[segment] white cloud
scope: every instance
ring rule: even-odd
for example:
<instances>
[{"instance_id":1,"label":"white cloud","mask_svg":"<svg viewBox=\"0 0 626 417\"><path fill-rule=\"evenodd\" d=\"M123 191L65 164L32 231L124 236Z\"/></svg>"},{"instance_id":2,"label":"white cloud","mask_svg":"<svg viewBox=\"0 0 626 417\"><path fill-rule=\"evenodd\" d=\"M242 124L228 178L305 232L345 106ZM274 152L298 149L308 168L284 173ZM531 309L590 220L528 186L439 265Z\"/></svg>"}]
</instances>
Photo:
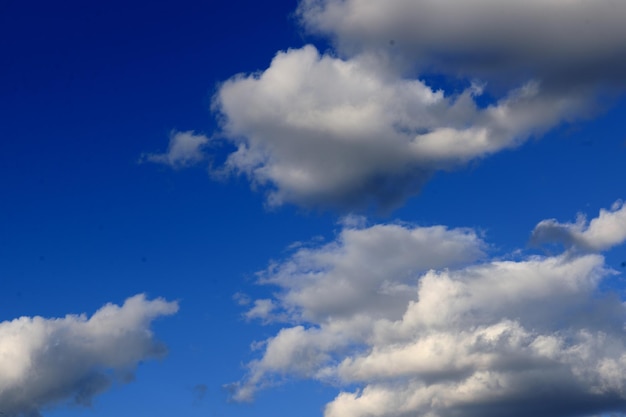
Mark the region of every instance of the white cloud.
<instances>
[{"instance_id":1,"label":"white cloud","mask_svg":"<svg viewBox=\"0 0 626 417\"><path fill-rule=\"evenodd\" d=\"M191 166L203 161L206 157L203 149L209 142L209 138L203 135L199 135L192 131L180 132L173 131L170 135L170 139L167 151L164 153L143 153L139 161L144 161L163 164L171 167L177 169Z\"/></svg>"},{"instance_id":2,"label":"white cloud","mask_svg":"<svg viewBox=\"0 0 626 417\"><path fill-rule=\"evenodd\" d=\"M414 276L431 268L468 264L483 256L483 243L472 231L464 229L451 230L440 226L422 228L397 225L376 225L362 229L346 226L336 241L313 249L303 248L298 250L285 262L273 266L259 275L262 283L280 286L282 290L272 304L272 316L259 315L259 305L264 306L270 300L260 300L245 314L251 318L258 316L264 323L269 319L282 321L310 323L327 323L328 327L323 329L306 329L301 326L284 329L265 343L266 353L261 359L250 363L250 374L247 380L235 385L235 399L250 400L258 388L266 385L273 374L294 373L303 376L313 376L331 358L327 352L348 344L363 331L367 332L373 318L399 319L416 291ZM364 305L368 309L364 315Z\"/></svg>"},{"instance_id":3,"label":"white cloud","mask_svg":"<svg viewBox=\"0 0 626 417\"><path fill-rule=\"evenodd\" d=\"M177 303L161 299L147 300L144 295L137 295L126 300L122 306L107 304L89 318L84 315L69 315L63 318L24 317L0 323L0 411L7 417L23 417L39 416L39 409L70 401L82 405L90 404L92 397L105 390L115 381L128 381L138 363L147 359L161 357L166 351L165 346L155 341L149 326L156 317L174 314L178 308Z\"/></svg>"},{"instance_id":4,"label":"white cloud","mask_svg":"<svg viewBox=\"0 0 626 417\"><path fill-rule=\"evenodd\" d=\"M258 299L254 301L254 306L244 314L247 319L260 319L264 321L268 321L273 318L272 313L276 306L273 300L269 299Z\"/></svg>"},{"instance_id":5,"label":"white cloud","mask_svg":"<svg viewBox=\"0 0 626 417\"><path fill-rule=\"evenodd\" d=\"M474 101L481 89L472 84L458 96L446 97L442 91L435 91L418 79L406 78L379 62L377 56L366 54L344 59L319 54L312 45L299 49L278 53L267 70L258 74L236 76L222 85L215 98L215 109L222 114L224 134L239 147L227 159L225 169L247 175L253 183L270 186L269 203L275 205L290 202L306 205L322 205L360 207L373 203L385 208L393 207L418 190L434 171L453 168L468 161L519 145L525 140L583 112L587 100L578 90L558 95L543 93L539 82L530 81L509 92L496 103L486 108L479 108Z\"/></svg>"},{"instance_id":6,"label":"white cloud","mask_svg":"<svg viewBox=\"0 0 626 417\"><path fill-rule=\"evenodd\" d=\"M586 251L603 251L626 241L626 206L623 202L619 201L612 206L611 210L600 210L599 216L588 222L583 215L579 215L576 223L560 223L555 219L544 220L535 227L531 237L531 242L535 244L552 243L560 243L569 248Z\"/></svg>"},{"instance_id":7,"label":"white cloud","mask_svg":"<svg viewBox=\"0 0 626 417\"><path fill-rule=\"evenodd\" d=\"M598 292L602 280L615 273L605 266L603 255L569 251L557 256L527 256L519 261L483 259L485 244L471 230L399 225L376 225L367 228L345 228L334 242L301 250L260 274L260 282L280 287L272 303L272 313L285 315L281 331L263 342L260 356L248 364L248 375L234 386L236 400L250 400L257 390L291 377L312 379L331 383L343 390L326 406L325 417L404 417L422 415L431 417L478 416L565 416L592 415L626 410L626 335L624 329L626 308L616 295ZM608 214L620 212L617 206L589 223L605 224ZM344 390L355 385L361 387L353 392Z\"/></svg>"},{"instance_id":8,"label":"white cloud","mask_svg":"<svg viewBox=\"0 0 626 417\"><path fill-rule=\"evenodd\" d=\"M341 52L351 55L368 50L391 56L410 68L500 81L508 84L532 77L539 78L552 85L570 88L575 85L612 81L626 81L626 58L621 51L626 40L626 29L621 18L626 14L626 2L610 0L579 1L575 0L531 0L515 2L496 0L301 0L298 10L298 14L304 27L314 33L320 33L333 39Z\"/></svg>"},{"instance_id":9,"label":"white cloud","mask_svg":"<svg viewBox=\"0 0 626 417\"><path fill-rule=\"evenodd\" d=\"M280 286L284 291L278 295L282 308L287 308L292 315L307 321L322 321L329 318L338 319L343 318L348 319L360 314L363 305L368 305L368 315L379 317L400 317L406 306L398 300L409 301L414 294L415 288L414 276L432 269L467 264L483 256L483 243L473 231L465 229L448 229L442 226L424 227L413 227L389 224L360 229L347 227L342 230L336 241L319 247L299 249L285 262L271 267L259 276L262 283Z\"/></svg>"}]
</instances>

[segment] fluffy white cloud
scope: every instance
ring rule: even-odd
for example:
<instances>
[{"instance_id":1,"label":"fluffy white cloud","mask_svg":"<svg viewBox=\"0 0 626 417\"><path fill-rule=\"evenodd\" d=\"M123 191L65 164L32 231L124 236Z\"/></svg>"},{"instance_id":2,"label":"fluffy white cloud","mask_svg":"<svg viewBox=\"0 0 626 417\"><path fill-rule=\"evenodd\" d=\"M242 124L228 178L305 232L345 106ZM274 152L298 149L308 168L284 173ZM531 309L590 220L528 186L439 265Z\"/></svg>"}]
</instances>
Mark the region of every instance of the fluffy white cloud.
<instances>
[{"instance_id":1,"label":"fluffy white cloud","mask_svg":"<svg viewBox=\"0 0 626 417\"><path fill-rule=\"evenodd\" d=\"M626 81L626 56L621 52L626 41L626 29L621 18L626 14L626 2L610 0L579 1L575 0L533 0L510 2L494 0L302 0L297 12L304 26L310 31L328 36L335 41L340 51L350 55L364 51L373 51L394 57L402 64L417 69L503 81L508 84L532 77L538 77L552 85L570 88L574 85L612 81Z\"/></svg>"},{"instance_id":2,"label":"fluffy white cloud","mask_svg":"<svg viewBox=\"0 0 626 417\"><path fill-rule=\"evenodd\" d=\"M336 241L314 249L303 248L294 253L288 261L271 267L261 275L261 283L280 286L284 291L278 295L281 304L292 315L308 321L318 321L328 319L350 318L361 313L363 305L368 305L368 315L376 317L400 317L408 301L413 297L415 288L414 276L430 270L470 263L483 256L483 243L473 231L466 229L448 229L442 226L424 227L413 227L398 225L376 225L368 228L344 228Z\"/></svg>"},{"instance_id":3,"label":"fluffy white cloud","mask_svg":"<svg viewBox=\"0 0 626 417\"><path fill-rule=\"evenodd\" d=\"M266 320L278 317L286 324L275 336L255 345L262 350L260 356L249 363L247 376L234 386L236 399L249 400L257 390L288 377L316 379L344 387L361 386L356 392L342 391L326 408L325 417L399 417L421 415L432 417L477 416L574 416L626 411L626 336L624 329L626 308L617 295L602 293L597 289L604 278L615 273L605 266L603 255L569 251L557 256L528 256L521 260L484 259L485 244L471 230L399 225L378 225L353 229L347 225L335 242L300 250L261 274L261 283L280 287L271 304L271 314L259 318ZM604 224L608 212L604 212L589 224Z\"/></svg>"},{"instance_id":4,"label":"fluffy white cloud","mask_svg":"<svg viewBox=\"0 0 626 417\"><path fill-rule=\"evenodd\" d=\"M147 300L144 295L137 295L126 300L122 306L107 304L89 318L84 315L69 315L63 318L24 317L0 323L0 411L6 417L37 417L41 408L68 401L84 405L89 404L93 396L105 390L114 381L128 381L138 363L147 359L160 357L166 352L165 346L155 341L149 325L157 317L174 314L178 309L177 303L161 299Z\"/></svg>"},{"instance_id":5,"label":"fluffy white cloud","mask_svg":"<svg viewBox=\"0 0 626 417\"><path fill-rule=\"evenodd\" d=\"M215 107L222 115L224 133L239 147L227 159L225 169L247 175L255 184L270 185L269 203L276 205L287 201L307 205L333 205L359 207L374 203L386 208L399 204L408 196L417 192L433 171L453 168L468 161L518 145L528 138L582 112L587 98L578 90L561 94L544 93L539 82L529 81L510 91L494 104L482 109L477 106L475 99L482 89L474 83L459 95L447 98L442 91L435 91L418 79L406 78L377 61L379 56L366 54L346 59L320 54L312 45L299 49L278 53L267 70L258 74L237 76L222 85L215 98Z\"/></svg>"},{"instance_id":6,"label":"fluffy white cloud","mask_svg":"<svg viewBox=\"0 0 626 417\"><path fill-rule=\"evenodd\" d=\"M536 0L509 2L494 0L300 0L295 16L307 32L328 37L334 48L322 55L311 45L278 53L266 70L236 75L222 84L214 96L213 109L221 123L220 136L235 147L218 173L243 174L256 186L266 191L269 205L292 203L308 206L360 209L373 206L387 212L417 193L435 171L455 169L470 161L513 147L562 123L589 115L600 92L622 93L626 79L626 56L622 51L626 36L622 16L626 14L626 3L614 0ZM189 166L202 160L208 138L188 132L173 134L166 154L144 154L142 159L177 167ZM432 75L466 84L465 90L445 93L426 84ZM490 99L476 100L487 87Z\"/></svg>"},{"instance_id":7,"label":"fluffy white cloud","mask_svg":"<svg viewBox=\"0 0 626 417\"><path fill-rule=\"evenodd\" d=\"M191 166L203 161L206 157L203 149L209 142L209 138L203 135L199 135L192 131L180 132L173 131L170 135L170 139L167 151L164 153L143 153L140 159L140 163L144 161L163 164L176 169Z\"/></svg>"},{"instance_id":8,"label":"fluffy white cloud","mask_svg":"<svg viewBox=\"0 0 626 417\"><path fill-rule=\"evenodd\" d=\"M531 242L536 244L551 243L555 242L560 243L569 248L586 251L600 251L608 249L626 240L626 206L623 202L619 201L612 206L611 210L600 210L599 216L588 223L584 215L579 215L576 223L560 223L555 219L544 220L537 225L532 234Z\"/></svg>"}]
</instances>

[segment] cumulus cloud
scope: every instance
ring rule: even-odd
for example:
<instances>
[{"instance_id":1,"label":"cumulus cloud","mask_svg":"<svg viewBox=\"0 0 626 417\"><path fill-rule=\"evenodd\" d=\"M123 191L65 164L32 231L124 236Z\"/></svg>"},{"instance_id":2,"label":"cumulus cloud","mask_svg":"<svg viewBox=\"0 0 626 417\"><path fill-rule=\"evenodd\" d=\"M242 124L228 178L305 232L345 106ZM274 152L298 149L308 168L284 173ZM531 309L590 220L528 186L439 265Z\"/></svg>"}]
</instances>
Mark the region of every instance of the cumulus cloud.
<instances>
[{"instance_id":1,"label":"cumulus cloud","mask_svg":"<svg viewBox=\"0 0 626 417\"><path fill-rule=\"evenodd\" d=\"M480 108L475 101L482 88L475 83L459 94L448 96L417 79L403 77L379 64L373 55L364 55L343 59L320 53L312 45L278 53L267 70L258 74L237 76L222 85L215 98L215 109L221 113L225 135L237 144L237 150L230 155L225 164L228 171L246 174L254 184L269 185L269 203L275 205L290 202L306 205L361 207L374 203L385 209L398 205L408 196L416 193L434 171L450 169L472 160L518 145L534 134L539 134L565 120L581 113L587 104L585 96L578 90L558 95L543 93L540 83L532 80L520 85L486 108Z\"/></svg>"},{"instance_id":2,"label":"cumulus cloud","mask_svg":"<svg viewBox=\"0 0 626 417\"><path fill-rule=\"evenodd\" d=\"M40 417L39 409L61 403L71 402L81 405L89 405L93 397L105 390L115 381L126 382L132 378L134 368L143 360L161 357L166 351L165 346L156 341L150 329L151 322L158 317L174 314L178 308L177 303L161 299L147 300L144 295L137 295L126 300L122 306L107 304L89 318L84 315L69 315L63 318L24 317L0 323L0 411L6 417Z\"/></svg>"},{"instance_id":3,"label":"cumulus cloud","mask_svg":"<svg viewBox=\"0 0 626 417\"><path fill-rule=\"evenodd\" d=\"M585 215L579 215L576 223L560 223L555 219L544 220L535 227L531 237L531 243L538 245L548 243L559 243L570 249L595 252L609 249L626 241L626 205L621 201L617 201L609 210L601 209L598 217L587 222Z\"/></svg>"},{"instance_id":4,"label":"cumulus cloud","mask_svg":"<svg viewBox=\"0 0 626 417\"><path fill-rule=\"evenodd\" d=\"M191 166L203 161L206 157L203 148L209 143L209 139L204 135L199 135L192 131L181 132L173 131L170 135L169 145L167 151L163 153L143 153L139 162L152 162L167 165L175 169L187 167Z\"/></svg>"},{"instance_id":5,"label":"cumulus cloud","mask_svg":"<svg viewBox=\"0 0 626 417\"><path fill-rule=\"evenodd\" d=\"M520 2L504 2L497 0L444 0L440 1L418 0L302 0L298 8L298 15L304 27L310 31L330 37L343 53L351 55L374 50L381 54L394 56L405 65L421 70L510 82L518 82L529 77L539 78L551 84L569 88L591 83L626 81L626 58L621 51L626 39L626 29L622 23L622 16L626 15L626 3L612 0L581 1L569 0L532 0Z\"/></svg>"},{"instance_id":6,"label":"cumulus cloud","mask_svg":"<svg viewBox=\"0 0 626 417\"><path fill-rule=\"evenodd\" d=\"M276 335L255 345L262 350L248 365L248 374L234 386L236 400L250 400L258 390L287 378L305 378L330 383L342 390L325 408L325 417L404 417L419 415L431 417L482 416L574 416L626 411L626 335L623 328L626 308L617 295L599 291L600 282L616 273L607 267L601 254L569 251L555 256L526 255L522 260L488 259L485 254L487 246L473 230L388 224L352 228L347 225L334 242L298 251L260 274L260 283L279 287L271 308L283 325Z\"/></svg>"},{"instance_id":7,"label":"cumulus cloud","mask_svg":"<svg viewBox=\"0 0 626 417\"><path fill-rule=\"evenodd\" d=\"M281 305L292 315L302 319L319 321L325 318L349 318L359 313L363 305L368 305L369 316L386 317L390 315L398 318L404 308L398 300L410 301L414 291L414 276L428 270L469 263L484 256L484 244L473 230L465 229L448 229L442 226L416 227L388 224L362 228L344 227L336 241L319 247L298 249L286 262L275 265L260 275L261 283L279 286L285 290L278 295Z\"/></svg>"},{"instance_id":8,"label":"cumulus cloud","mask_svg":"<svg viewBox=\"0 0 626 417\"><path fill-rule=\"evenodd\" d=\"M414 275L424 272L431 268L468 264L484 256L484 244L473 231L466 229L450 229L440 226L422 228L390 224L361 228L346 226L336 241L319 247L298 249L287 261L274 265L260 274L260 283L274 285L282 289L275 301L261 299L245 314L249 318L260 318L263 322L274 321L313 323L328 322L335 328L331 332L309 329L299 325L284 329L275 337L265 342L266 353L261 359L250 363L250 374L246 381L235 385L235 399L250 400L257 388L266 385L272 375L291 372L311 376L329 358L326 351L350 343L352 336L366 330L373 318L400 317L415 291ZM260 307L271 303L271 313L260 315ZM368 312L363 316L365 305ZM340 323L337 328L333 323Z\"/></svg>"}]
</instances>

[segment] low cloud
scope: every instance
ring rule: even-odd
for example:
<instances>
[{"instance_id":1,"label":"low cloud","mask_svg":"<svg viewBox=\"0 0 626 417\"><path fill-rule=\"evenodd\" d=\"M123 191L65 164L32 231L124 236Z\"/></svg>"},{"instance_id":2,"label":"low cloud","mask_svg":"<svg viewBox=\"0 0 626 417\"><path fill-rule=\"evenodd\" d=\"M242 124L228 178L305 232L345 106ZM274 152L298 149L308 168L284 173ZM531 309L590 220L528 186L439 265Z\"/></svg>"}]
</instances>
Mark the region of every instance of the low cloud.
<instances>
[{"instance_id":1,"label":"low cloud","mask_svg":"<svg viewBox=\"0 0 626 417\"><path fill-rule=\"evenodd\" d=\"M244 174L255 184L269 186L268 201L272 206L288 202L309 206L327 206L361 208L372 204L384 209L394 208L419 190L435 171L453 169L469 161L517 146L533 135L540 134L564 121L584 113L588 101L580 91L556 95L544 93L539 82L529 81L510 91L494 104L482 109L476 103L476 97L481 94L481 85L473 84L460 94L448 96L417 79L406 78L377 63L375 57L366 55L343 59L320 53L312 45L278 53L266 70L257 74L237 76L223 84L215 97L214 107L221 115L223 133L238 146L224 164L227 171Z\"/></svg>"},{"instance_id":2,"label":"low cloud","mask_svg":"<svg viewBox=\"0 0 626 417\"><path fill-rule=\"evenodd\" d=\"M169 145L167 151L163 153L145 153L141 155L140 162L149 162L167 165L175 169L188 167L199 163L206 159L206 155L203 148L209 143L209 138L203 135L199 135L192 131L180 132L173 131L170 135Z\"/></svg>"},{"instance_id":3,"label":"low cloud","mask_svg":"<svg viewBox=\"0 0 626 417\"><path fill-rule=\"evenodd\" d=\"M334 242L312 248L302 249L260 274L260 283L278 287L271 312L283 326L274 336L254 345L261 348L260 356L248 363L248 374L233 386L235 400L251 400L257 391L289 378L313 379L339 387L341 393L325 407L325 417L401 417L419 415L431 417L482 416L574 416L626 411L626 338L623 331L625 307L617 295L599 291L602 281L617 273L608 268L601 254L569 251L553 256L525 255L521 260L487 259L484 251L489 247L472 230L381 224L356 228L346 227ZM605 223L608 213L604 212L589 225ZM626 236L610 240L615 245L626 240ZM609 214L619 212L616 206Z\"/></svg>"},{"instance_id":4,"label":"low cloud","mask_svg":"<svg viewBox=\"0 0 626 417\"><path fill-rule=\"evenodd\" d=\"M570 249L583 251L596 252L608 249L623 242L626 238L626 205L619 200L609 210L601 209L598 217L587 222L585 215L579 215L576 223L560 223L555 219L544 220L537 225L531 236L531 243L537 245L549 243L559 243Z\"/></svg>"},{"instance_id":5,"label":"low cloud","mask_svg":"<svg viewBox=\"0 0 626 417\"><path fill-rule=\"evenodd\" d=\"M24 317L0 323L0 411L6 417L38 417L40 409L69 402L79 405L89 405L93 397L109 388L112 383L130 381L137 364L144 360L162 357L166 352L165 346L156 341L150 329L151 322L158 317L174 314L178 309L178 304L161 299L147 300L144 295L137 295L126 300L122 306L107 304L89 318L84 315L69 315L63 318Z\"/></svg>"},{"instance_id":6,"label":"low cloud","mask_svg":"<svg viewBox=\"0 0 626 417\"><path fill-rule=\"evenodd\" d=\"M626 39L626 30L621 18L626 14L626 3L614 0L578 1L532 0L521 2L503 2L499 0L447 0L434 2L427 0L393 0L372 2L364 0L301 0L297 12L301 23L309 32L326 36L331 39L342 54L351 55L374 51L392 60L398 65L421 72L442 73L454 76L476 78L510 87L529 78L540 79L551 87L569 89L601 83L617 83L623 88L626 79L626 56L621 52Z\"/></svg>"}]
</instances>

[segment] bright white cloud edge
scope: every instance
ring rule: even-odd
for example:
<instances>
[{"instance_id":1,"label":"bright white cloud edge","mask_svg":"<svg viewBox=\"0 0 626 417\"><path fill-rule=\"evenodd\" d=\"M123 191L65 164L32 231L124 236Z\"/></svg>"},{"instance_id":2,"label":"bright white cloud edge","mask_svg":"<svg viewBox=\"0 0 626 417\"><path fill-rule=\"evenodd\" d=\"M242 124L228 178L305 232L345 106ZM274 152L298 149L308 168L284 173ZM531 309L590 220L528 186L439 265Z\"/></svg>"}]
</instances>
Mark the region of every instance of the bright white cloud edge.
<instances>
[{"instance_id":1,"label":"bright white cloud edge","mask_svg":"<svg viewBox=\"0 0 626 417\"><path fill-rule=\"evenodd\" d=\"M160 299L148 300L142 293L126 300L122 306L108 304L101 308L89 318L85 315L68 315L62 318L24 317L0 323L0 412L7 417L40 417L40 410L69 402L81 405L89 405L93 397L105 390L114 382L126 382L130 380L137 364L144 360L162 357L166 352L165 346L154 339L150 326L157 317L172 315L178 311L178 304Z\"/></svg>"},{"instance_id":2,"label":"bright white cloud edge","mask_svg":"<svg viewBox=\"0 0 626 417\"><path fill-rule=\"evenodd\" d=\"M254 345L261 355L248 364L248 376L232 386L235 400L251 400L257 391L287 378L313 379L345 388L325 407L325 417L484 416L559 416L592 415L626 410L626 336L624 329L625 306L616 294L600 292L601 281L615 274L599 254L568 250L556 256L529 255L520 260L485 259L486 244L471 230L389 224L366 227L345 227L333 243L302 249L260 274L260 283L278 286L276 297L252 305L248 316L284 325L276 335ZM620 202L589 223L595 240L605 249L624 242L626 235L616 239L615 229L622 230ZM362 387L355 391L343 390L355 385Z\"/></svg>"}]
</instances>

